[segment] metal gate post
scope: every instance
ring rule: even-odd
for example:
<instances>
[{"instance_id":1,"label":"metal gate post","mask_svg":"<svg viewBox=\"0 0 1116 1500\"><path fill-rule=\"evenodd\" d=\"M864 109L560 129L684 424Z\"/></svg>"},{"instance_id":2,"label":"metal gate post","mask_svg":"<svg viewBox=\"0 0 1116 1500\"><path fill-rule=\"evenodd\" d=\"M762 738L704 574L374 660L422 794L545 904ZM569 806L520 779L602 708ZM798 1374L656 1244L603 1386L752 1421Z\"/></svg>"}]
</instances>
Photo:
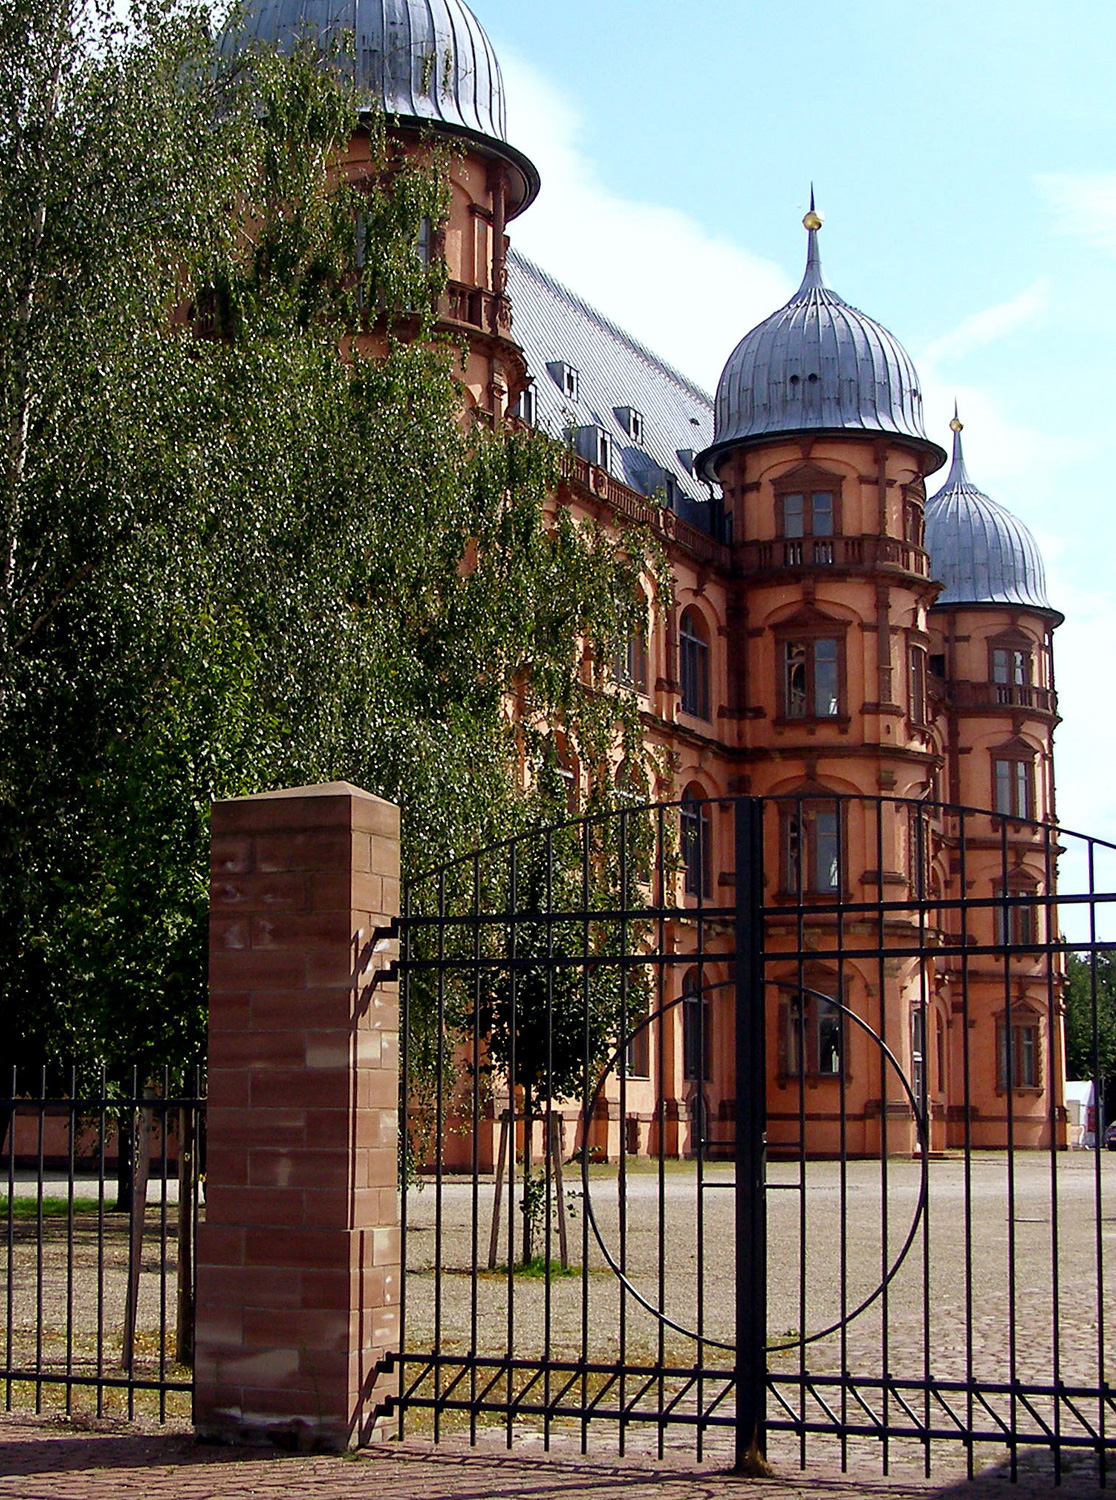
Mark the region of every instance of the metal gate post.
<instances>
[{"instance_id":1,"label":"metal gate post","mask_svg":"<svg viewBox=\"0 0 1116 1500\"><path fill-rule=\"evenodd\" d=\"M735 1428L736 1468L755 1471L757 1460L762 1464L766 1448L767 1328L765 991L763 953L763 800L749 797L735 802L735 1031L736 1075L735 1205L736 1257L736 1421Z\"/></svg>"}]
</instances>

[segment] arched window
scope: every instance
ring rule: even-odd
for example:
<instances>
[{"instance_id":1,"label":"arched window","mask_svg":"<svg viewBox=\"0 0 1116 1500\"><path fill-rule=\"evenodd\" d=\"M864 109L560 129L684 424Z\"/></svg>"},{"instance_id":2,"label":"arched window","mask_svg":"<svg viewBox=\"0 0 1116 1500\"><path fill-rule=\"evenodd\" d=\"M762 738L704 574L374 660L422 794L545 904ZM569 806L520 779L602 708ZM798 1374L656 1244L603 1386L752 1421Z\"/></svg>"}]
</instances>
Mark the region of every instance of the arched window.
<instances>
[{"instance_id":1,"label":"arched window","mask_svg":"<svg viewBox=\"0 0 1116 1500\"><path fill-rule=\"evenodd\" d=\"M682 800L680 816L681 849L684 873L684 888L687 895L707 897L712 893L712 830L708 807L702 788L695 783L686 788Z\"/></svg>"},{"instance_id":2,"label":"arched window","mask_svg":"<svg viewBox=\"0 0 1116 1500\"><path fill-rule=\"evenodd\" d=\"M708 720L710 716L709 664L709 647L706 626L699 612L691 607L682 612L679 630L679 650L682 711L695 717Z\"/></svg>"},{"instance_id":3,"label":"arched window","mask_svg":"<svg viewBox=\"0 0 1116 1500\"><path fill-rule=\"evenodd\" d=\"M648 683L648 640L647 621L649 617L648 601L640 589L641 621L628 635L617 640L613 660L613 678L619 685L642 693L646 692Z\"/></svg>"}]
</instances>

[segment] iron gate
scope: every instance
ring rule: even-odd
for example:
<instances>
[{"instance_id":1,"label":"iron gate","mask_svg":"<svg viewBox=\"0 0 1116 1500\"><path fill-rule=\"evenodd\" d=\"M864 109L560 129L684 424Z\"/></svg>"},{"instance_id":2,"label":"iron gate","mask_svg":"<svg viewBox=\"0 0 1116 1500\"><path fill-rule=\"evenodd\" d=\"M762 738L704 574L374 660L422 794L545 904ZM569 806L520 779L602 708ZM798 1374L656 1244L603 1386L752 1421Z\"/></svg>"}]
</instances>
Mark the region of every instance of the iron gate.
<instances>
[{"instance_id":1,"label":"iron gate","mask_svg":"<svg viewBox=\"0 0 1116 1500\"><path fill-rule=\"evenodd\" d=\"M397 1408L400 1430L521 1430L614 1431L620 1446L690 1444L748 1467L773 1443L805 1460L813 1444L834 1444L842 1461L869 1444L887 1470L896 1444L919 1444L927 1474L937 1444L963 1445L972 1473L990 1444L1016 1470L1021 1452L1046 1451L1059 1480L1064 1454L1091 1451L1103 1478L1113 1437L1106 1246L1114 1223L1108 1154L1083 1150L1063 1097L1068 995L1073 1056L1086 1057L1095 1092L1094 1145L1102 1127L1106 1024L1116 1020L1116 847L1047 826L941 804L820 794L620 808L528 833L409 883L400 930L404 1300Z\"/></svg>"}]
</instances>

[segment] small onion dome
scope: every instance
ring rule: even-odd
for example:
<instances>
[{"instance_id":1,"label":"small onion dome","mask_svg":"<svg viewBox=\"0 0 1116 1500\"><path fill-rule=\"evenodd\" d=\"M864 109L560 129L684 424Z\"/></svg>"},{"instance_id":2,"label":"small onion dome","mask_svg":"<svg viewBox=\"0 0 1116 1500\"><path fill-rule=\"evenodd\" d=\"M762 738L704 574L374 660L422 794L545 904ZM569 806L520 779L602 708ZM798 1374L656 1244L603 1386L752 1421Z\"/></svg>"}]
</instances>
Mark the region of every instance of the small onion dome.
<instances>
[{"instance_id":1,"label":"small onion dome","mask_svg":"<svg viewBox=\"0 0 1116 1500\"><path fill-rule=\"evenodd\" d=\"M325 48L348 32L352 37L348 66L355 66L357 85L371 103L402 123L426 125L464 140L510 165L509 217L521 212L537 195L540 180L533 164L506 141L506 110L500 67L490 41L464 0L246 0L237 13L239 22L222 37L223 52L259 41L289 51L306 38Z\"/></svg>"},{"instance_id":2,"label":"small onion dome","mask_svg":"<svg viewBox=\"0 0 1116 1500\"><path fill-rule=\"evenodd\" d=\"M801 433L841 433L850 431L894 435L912 442L935 458L934 469L945 461L945 452L927 438L923 425L921 389L913 362L896 339L874 320L852 307L827 285L822 270L818 240L822 219L812 206L803 222L809 233L807 265L802 284L788 303L745 336L728 360L717 389L715 443L700 456L701 471L712 481L720 458L732 448Z\"/></svg>"},{"instance_id":3,"label":"small onion dome","mask_svg":"<svg viewBox=\"0 0 1116 1500\"><path fill-rule=\"evenodd\" d=\"M988 604L1025 606L1053 612L1047 597L1043 562L1033 535L1021 521L974 486L966 472L961 441L962 422L953 418L954 444L952 468L942 489L927 502L925 521L925 545L930 557L931 576L945 586L935 602L937 606Z\"/></svg>"}]
</instances>

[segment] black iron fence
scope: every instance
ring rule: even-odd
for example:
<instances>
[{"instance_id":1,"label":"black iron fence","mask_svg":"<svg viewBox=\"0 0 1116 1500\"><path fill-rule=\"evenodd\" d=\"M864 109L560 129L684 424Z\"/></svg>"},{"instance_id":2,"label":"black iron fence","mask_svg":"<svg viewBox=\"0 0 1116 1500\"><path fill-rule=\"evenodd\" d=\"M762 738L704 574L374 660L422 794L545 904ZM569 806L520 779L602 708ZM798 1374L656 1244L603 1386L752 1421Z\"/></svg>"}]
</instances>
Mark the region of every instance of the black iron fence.
<instances>
[{"instance_id":1,"label":"black iron fence","mask_svg":"<svg viewBox=\"0 0 1116 1500\"><path fill-rule=\"evenodd\" d=\"M1046 1453L1056 1483L1067 1455L1091 1453L1103 1478L1116 1433L1111 1347L1114 1311L1106 1258L1116 1215L1116 1159L1096 1146L1116 996L1116 852L1111 845L1012 817L922 802L812 794L625 808L531 834L442 868L407 887L401 931L405 1303L396 1405L401 1432L539 1428L544 1436L602 1430L660 1452L681 1442L753 1463L766 1446L802 1459L823 1446L840 1465L867 1445L885 1467L909 1444L928 1472L939 1443L963 1448L972 1470L991 1452L1015 1473L1023 1453ZM1077 1119L1066 1104L1067 1029L1093 1091L1092 1114Z\"/></svg>"},{"instance_id":2,"label":"black iron fence","mask_svg":"<svg viewBox=\"0 0 1116 1500\"><path fill-rule=\"evenodd\" d=\"M56 1069L11 1072L0 1096L0 1268L5 1319L0 1352L0 1380L6 1409L77 1412L159 1419L190 1415L195 1301L194 1246L204 1199L204 1097L199 1076L177 1084L168 1073L146 1084L138 1073L123 1082Z\"/></svg>"}]
</instances>

